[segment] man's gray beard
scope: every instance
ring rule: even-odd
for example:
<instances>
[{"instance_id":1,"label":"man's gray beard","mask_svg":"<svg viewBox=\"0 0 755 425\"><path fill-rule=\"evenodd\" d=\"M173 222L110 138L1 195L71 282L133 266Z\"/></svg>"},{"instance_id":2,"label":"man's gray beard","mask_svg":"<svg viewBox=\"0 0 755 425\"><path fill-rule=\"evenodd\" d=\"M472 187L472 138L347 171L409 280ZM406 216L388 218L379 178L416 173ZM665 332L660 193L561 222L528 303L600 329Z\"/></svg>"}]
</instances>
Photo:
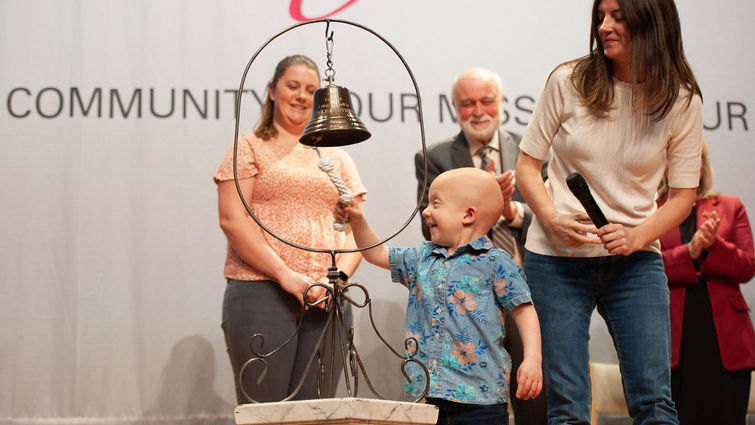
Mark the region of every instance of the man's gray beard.
<instances>
[{"instance_id":1,"label":"man's gray beard","mask_svg":"<svg viewBox=\"0 0 755 425\"><path fill-rule=\"evenodd\" d=\"M487 115L491 121L491 125L488 129L482 130L475 130L469 123L470 119L460 125L465 136L468 141L476 141L480 143L486 144L490 141L497 130L501 123L500 118L493 118Z\"/></svg>"}]
</instances>

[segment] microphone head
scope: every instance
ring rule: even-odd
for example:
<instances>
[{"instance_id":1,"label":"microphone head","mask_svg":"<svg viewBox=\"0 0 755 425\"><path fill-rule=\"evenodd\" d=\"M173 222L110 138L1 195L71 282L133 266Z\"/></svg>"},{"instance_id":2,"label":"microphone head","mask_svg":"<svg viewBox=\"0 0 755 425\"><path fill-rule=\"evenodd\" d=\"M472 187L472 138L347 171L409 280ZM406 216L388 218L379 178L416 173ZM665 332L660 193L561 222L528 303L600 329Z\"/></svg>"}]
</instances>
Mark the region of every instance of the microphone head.
<instances>
[{"instance_id":1,"label":"microphone head","mask_svg":"<svg viewBox=\"0 0 755 425\"><path fill-rule=\"evenodd\" d=\"M566 179L568 187L582 205L595 226L599 228L608 224L608 222L605 216L593 198L588 185L583 176L576 172L569 175Z\"/></svg>"},{"instance_id":2,"label":"microphone head","mask_svg":"<svg viewBox=\"0 0 755 425\"><path fill-rule=\"evenodd\" d=\"M574 172L569 175L566 179L567 184L570 190L574 193L589 193L589 188L583 176L578 172Z\"/></svg>"}]
</instances>

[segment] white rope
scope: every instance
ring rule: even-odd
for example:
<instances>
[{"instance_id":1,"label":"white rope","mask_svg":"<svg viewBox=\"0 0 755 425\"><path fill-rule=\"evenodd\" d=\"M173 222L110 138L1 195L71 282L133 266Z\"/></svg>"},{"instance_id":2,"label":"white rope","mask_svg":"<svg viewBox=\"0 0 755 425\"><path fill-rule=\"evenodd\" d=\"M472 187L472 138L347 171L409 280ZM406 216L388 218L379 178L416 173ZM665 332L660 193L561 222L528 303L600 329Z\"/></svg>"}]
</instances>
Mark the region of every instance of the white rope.
<instances>
[{"instance_id":1,"label":"white rope","mask_svg":"<svg viewBox=\"0 0 755 425\"><path fill-rule=\"evenodd\" d=\"M345 184L335 170L335 164L333 159L326 155L325 156L321 156L318 162L318 166L322 171L327 173L330 179L337 189L339 195L338 202L343 205L350 206L353 198L352 192ZM345 231L348 227L348 219L342 222L340 221L334 220L333 224L333 228L338 231Z\"/></svg>"}]
</instances>

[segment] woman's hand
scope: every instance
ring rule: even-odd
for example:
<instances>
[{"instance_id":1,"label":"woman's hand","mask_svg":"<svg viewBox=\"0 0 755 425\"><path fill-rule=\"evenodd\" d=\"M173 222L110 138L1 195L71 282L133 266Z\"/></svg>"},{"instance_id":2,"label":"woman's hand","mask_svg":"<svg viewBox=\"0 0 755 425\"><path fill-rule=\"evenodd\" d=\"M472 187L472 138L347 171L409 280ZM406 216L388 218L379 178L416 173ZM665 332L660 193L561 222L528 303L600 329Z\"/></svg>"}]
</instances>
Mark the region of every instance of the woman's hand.
<instances>
[{"instance_id":1,"label":"woman's hand","mask_svg":"<svg viewBox=\"0 0 755 425\"><path fill-rule=\"evenodd\" d=\"M587 244L600 244L601 240L592 236L588 236L588 233L596 234L599 230L590 222L588 216L556 214L544 223L547 231L563 242L566 246L577 247Z\"/></svg>"},{"instance_id":2,"label":"woman's hand","mask_svg":"<svg viewBox=\"0 0 755 425\"><path fill-rule=\"evenodd\" d=\"M315 283L307 276L290 270L278 278L278 282L283 290L295 296L301 305L304 305L303 295L307 287L312 283ZM307 300L310 302L314 302L324 296L326 291L325 288L317 286L307 292Z\"/></svg>"},{"instance_id":3,"label":"woman's hand","mask_svg":"<svg viewBox=\"0 0 755 425\"><path fill-rule=\"evenodd\" d=\"M313 283L318 283L319 285L312 287L307 293L307 301L310 303L314 303L319 301L329 296L334 287L328 282L327 275L322 277ZM316 307L323 309L327 308L326 307L326 302L323 302L316 304ZM327 291L329 287L330 291Z\"/></svg>"},{"instance_id":4,"label":"woman's hand","mask_svg":"<svg viewBox=\"0 0 755 425\"><path fill-rule=\"evenodd\" d=\"M588 233L596 234L598 230L591 222L586 215L565 215L558 212L546 190L541 173L543 161L530 156L520 151L515 173L516 179L520 192L537 218L544 226L546 231L550 233L564 244L573 247L577 247L587 244L598 244L602 242L595 236L588 236Z\"/></svg>"},{"instance_id":5,"label":"woman's hand","mask_svg":"<svg viewBox=\"0 0 755 425\"><path fill-rule=\"evenodd\" d=\"M600 228L597 234L603 244L605 249L611 254L616 255L629 255L640 249L643 245L641 240L636 237L634 229L626 230L622 224L610 223Z\"/></svg>"},{"instance_id":6,"label":"woman's hand","mask_svg":"<svg viewBox=\"0 0 755 425\"><path fill-rule=\"evenodd\" d=\"M720 225L720 218L715 210L711 212L705 211L703 214L707 219L698 229L693 236L692 240L688 243L688 248L691 258L694 260L699 258L703 249L708 249L715 243L718 229Z\"/></svg>"}]
</instances>

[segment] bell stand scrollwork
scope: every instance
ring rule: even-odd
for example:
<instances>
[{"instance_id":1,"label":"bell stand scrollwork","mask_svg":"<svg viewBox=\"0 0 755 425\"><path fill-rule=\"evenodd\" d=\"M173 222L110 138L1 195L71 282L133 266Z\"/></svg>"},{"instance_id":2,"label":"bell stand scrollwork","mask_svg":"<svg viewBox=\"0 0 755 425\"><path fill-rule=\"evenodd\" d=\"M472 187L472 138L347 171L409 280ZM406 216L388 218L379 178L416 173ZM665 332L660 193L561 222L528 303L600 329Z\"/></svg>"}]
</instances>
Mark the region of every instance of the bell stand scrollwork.
<instances>
[{"instance_id":1,"label":"bell stand scrollwork","mask_svg":"<svg viewBox=\"0 0 755 425\"><path fill-rule=\"evenodd\" d=\"M317 376L316 380L318 396L334 394L334 375L335 369L331 368L329 376L324 367L324 356L330 355L332 365L336 355L341 355L342 364L347 393L351 397L357 397L360 371L370 391L380 399L385 399L375 388L370 380L353 339L353 328L348 328L344 322L344 307L346 302L357 308L367 307L372 327L378 337L395 356L402 359L401 370L405 378L411 383L411 379L406 371L406 366L411 363L417 364L425 373L425 387L421 395L414 402L420 401L426 394L429 387L429 372L422 362L414 358L418 344L416 339L412 337L405 339L405 355L399 354L385 339L378 330L374 321L371 299L367 290L363 285L356 283L342 284L339 280L340 274L335 266L335 252L331 252L334 264L329 268L328 279L330 284L313 283L304 290L304 301L307 308L323 308L329 314L321 332L315 349L308 359L304 372L292 393L280 401L290 401L299 392L316 359ZM260 350L264 343L264 335L255 333L250 340L250 349L254 355L242 367L239 374L239 385L246 398L251 402L257 403L247 392L243 384L243 378L247 369L255 363L262 363L263 369L256 383L261 383L267 373L268 365L267 358L275 354L294 339L298 333L303 319L306 315L306 309L302 308L299 313L296 329L286 341L268 353L260 353L255 344L258 340ZM316 286L326 289L326 295L313 302L308 301L307 293ZM359 290L365 298L360 301L356 300L347 294L349 290ZM329 329L330 341L325 341ZM323 353L323 349L329 347L331 351Z\"/></svg>"},{"instance_id":2,"label":"bell stand scrollwork","mask_svg":"<svg viewBox=\"0 0 755 425\"><path fill-rule=\"evenodd\" d=\"M416 92L425 177L423 185L427 186L427 164L425 134L421 98L416 80L409 66L394 46L374 31L359 24L342 20L323 19L304 22L290 26L269 39L258 49L249 61L243 73L237 97L233 155L233 172L234 180L241 202L253 220L266 232L277 239L293 247L311 252L328 253L331 257L327 285L319 282L310 284L303 293L304 306L299 313L296 330L281 345L266 353L259 352L264 345L264 335L253 334L249 345L253 355L241 368L238 379L241 390L250 402L257 403L244 388L243 377L251 365L261 362L263 369L256 383L262 382L268 371L268 359L293 340L299 331L307 309L323 308L328 314L314 351L309 357L304 371L292 393L279 401L289 401L298 394L316 359L317 361L317 388L319 397L325 392L328 372L327 395L333 396L335 369L325 371L322 352L328 347L331 361L337 355L341 357L347 393L351 397L357 397L360 371L372 393L379 398L383 399L371 382L354 343L354 329L345 327L344 318L344 308L347 302L357 308L368 308L371 326L379 339L393 354L402 359L401 370L405 380L412 382L405 368L411 363L418 365L424 373L424 389L414 403L425 397L429 388L429 371L422 362L414 358L418 348L418 341L411 336L404 341L404 355L400 354L385 340L376 327L369 293L363 285L356 283L341 283L341 275L336 266L336 254L364 251L383 244L397 235L406 228L420 209L421 198L410 216L395 233L376 243L362 248L333 250L303 246L283 238L266 227L254 214L244 197L237 175L237 154L243 89L247 75L254 61L264 48L278 37L298 27L318 23L326 23L326 45L328 53L328 69L326 73L328 82L332 85L335 72L332 68L333 31L329 32L331 21L357 27L373 34L387 45L399 58L410 76ZM315 287L325 288L326 295L311 303L307 296L310 290ZM347 292L360 290L364 298L360 303ZM330 328L330 341L326 341L326 335ZM351 378L355 386L352 391Z\"/></svg>"}]
</instances>

